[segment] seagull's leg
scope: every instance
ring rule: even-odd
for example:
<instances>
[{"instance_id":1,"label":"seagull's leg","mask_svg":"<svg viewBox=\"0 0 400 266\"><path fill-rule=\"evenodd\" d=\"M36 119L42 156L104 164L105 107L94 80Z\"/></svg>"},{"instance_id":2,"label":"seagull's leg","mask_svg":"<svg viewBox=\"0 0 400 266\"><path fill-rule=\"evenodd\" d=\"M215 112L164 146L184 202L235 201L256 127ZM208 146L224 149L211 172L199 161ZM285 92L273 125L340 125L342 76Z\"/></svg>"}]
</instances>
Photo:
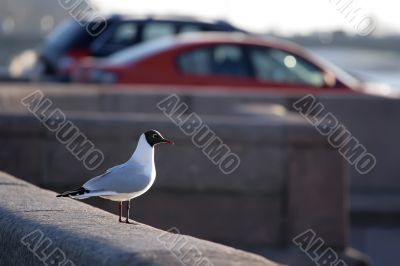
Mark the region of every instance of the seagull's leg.
<instances>
[{"instance_id":1,"label":"seagull's leg","mask_svg":"<svg viewBox=\"0 0 400 266\"><path fill-rule=\"evenodd\" d=\"M123 222L122 219L122 202L123 201L119 202L119 222Z\"/></svg>"},{"instance_id":2,"label":"seagull's leg","mask_svg":"<svg viewBox=\"0 0 400 266\"><path fill-rule=\"evenodd\" d=\"M129 224L131 223L129 220L129 216L130 204L130 200L128 200L126 207L127 212L126 221L125 222Z\"/></svg>"}]
</instances>

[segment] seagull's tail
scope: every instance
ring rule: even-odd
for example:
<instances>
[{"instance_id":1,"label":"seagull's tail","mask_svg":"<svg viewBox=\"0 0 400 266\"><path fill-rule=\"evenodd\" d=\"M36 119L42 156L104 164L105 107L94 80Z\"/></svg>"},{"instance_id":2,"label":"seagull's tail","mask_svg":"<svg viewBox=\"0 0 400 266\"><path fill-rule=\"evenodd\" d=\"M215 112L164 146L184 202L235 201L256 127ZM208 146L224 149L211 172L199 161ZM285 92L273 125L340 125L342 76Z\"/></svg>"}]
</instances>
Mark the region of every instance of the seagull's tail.
<instances>
[{"instance_id":1,"label":"seagull's tail","mask_svg":"<svg viewBox=\"0 0 400 266\"><path fill-rule=\"evenodd\" d=\"M68 191L66 191L56 196L59 197L68 197L80 199L86 198L91 196L88 196L84 195L91 192L83 187L81 187L79 188Z\"/></svg>"},{"instance_id":2,"label":"seagull's tail","mask_svg":"<svg viewBox=\"0 0 400 266\"><path fill-rule=\"evenodd\" d=\"M85 199L90 197L99 196L108 196L117 194L114 192L99 190L95 190L91 191L83 187L79 188L64 192L56 196L57 197L69 197L75 199L80 199L78 200Z\"/></svg>"}]
</instances>

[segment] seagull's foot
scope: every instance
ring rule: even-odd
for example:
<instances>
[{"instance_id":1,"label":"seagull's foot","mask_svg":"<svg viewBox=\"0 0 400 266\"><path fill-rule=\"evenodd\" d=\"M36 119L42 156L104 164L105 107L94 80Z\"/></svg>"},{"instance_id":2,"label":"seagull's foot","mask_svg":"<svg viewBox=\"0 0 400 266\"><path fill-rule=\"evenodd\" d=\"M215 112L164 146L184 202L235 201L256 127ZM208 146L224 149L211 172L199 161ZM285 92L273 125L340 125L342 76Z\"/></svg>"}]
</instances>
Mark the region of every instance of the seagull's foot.
<instances>
[{"instance_id":1,"label":"seagull's foot","mask_svg":"<svg viewBox=\"0 0 400 266\"><path fill-rule=\"evenodd\" d=\"M124 221L126 222L125 223L129 224L138 225L138 223L132 220L133 221L129 221L128 219Z\"/></svg>"}]
</instances>

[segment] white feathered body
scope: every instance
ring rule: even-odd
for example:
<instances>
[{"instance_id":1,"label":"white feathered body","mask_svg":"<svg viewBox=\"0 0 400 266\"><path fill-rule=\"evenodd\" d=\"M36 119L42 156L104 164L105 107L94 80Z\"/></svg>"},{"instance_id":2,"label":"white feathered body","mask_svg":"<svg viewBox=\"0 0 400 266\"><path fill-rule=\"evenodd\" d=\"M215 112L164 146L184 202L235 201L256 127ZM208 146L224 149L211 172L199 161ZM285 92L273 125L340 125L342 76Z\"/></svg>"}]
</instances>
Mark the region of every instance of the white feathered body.
<instances>
[{"instance_id":1,"label":"white feathered body","mask_svg":"<svg viewBox=\"0 0 400 266\"><path fill-rule=\"evenodd\" d=\"M154 148L149 145L146 140L143 134L140 138L136 149L133 155L126 163L110 168L102 175L92 178L83 185L83 188L90 191L81 195L72 196L73 198L82 199L94 196L97 196L114 201L126 201L139 196L148 191L155 181L156 171L154 161Z\"/></svg>"}]
</instances>

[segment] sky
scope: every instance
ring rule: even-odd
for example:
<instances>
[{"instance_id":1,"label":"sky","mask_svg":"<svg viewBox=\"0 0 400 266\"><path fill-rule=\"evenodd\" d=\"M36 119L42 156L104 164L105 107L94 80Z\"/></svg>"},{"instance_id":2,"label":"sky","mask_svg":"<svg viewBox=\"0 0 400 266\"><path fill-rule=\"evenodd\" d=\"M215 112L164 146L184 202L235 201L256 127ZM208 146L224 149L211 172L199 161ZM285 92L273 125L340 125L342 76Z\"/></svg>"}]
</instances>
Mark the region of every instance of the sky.
<instances>
[{"instance_id":1,"label":"sky","mask_svg":"<svg viewBox=\"0 0 400 266\"><path fill-rule=\"evenodd\" d=\"M356 33L362 28L367 29L377 24L375 32L395 32L400 33L400 21L398 12L400 5L397 1L389 0L301 0L277 0L273 1L263 0L203 0L199 1L169 0L92 0L103 12L118 12L138 14L169 14L192 15L214 19L218 18L227 20L236 25L255 32L264 32L273 31L281 34L308 33L312 31L322 31L340 29Z\"/></svg>"}]
</instances>

